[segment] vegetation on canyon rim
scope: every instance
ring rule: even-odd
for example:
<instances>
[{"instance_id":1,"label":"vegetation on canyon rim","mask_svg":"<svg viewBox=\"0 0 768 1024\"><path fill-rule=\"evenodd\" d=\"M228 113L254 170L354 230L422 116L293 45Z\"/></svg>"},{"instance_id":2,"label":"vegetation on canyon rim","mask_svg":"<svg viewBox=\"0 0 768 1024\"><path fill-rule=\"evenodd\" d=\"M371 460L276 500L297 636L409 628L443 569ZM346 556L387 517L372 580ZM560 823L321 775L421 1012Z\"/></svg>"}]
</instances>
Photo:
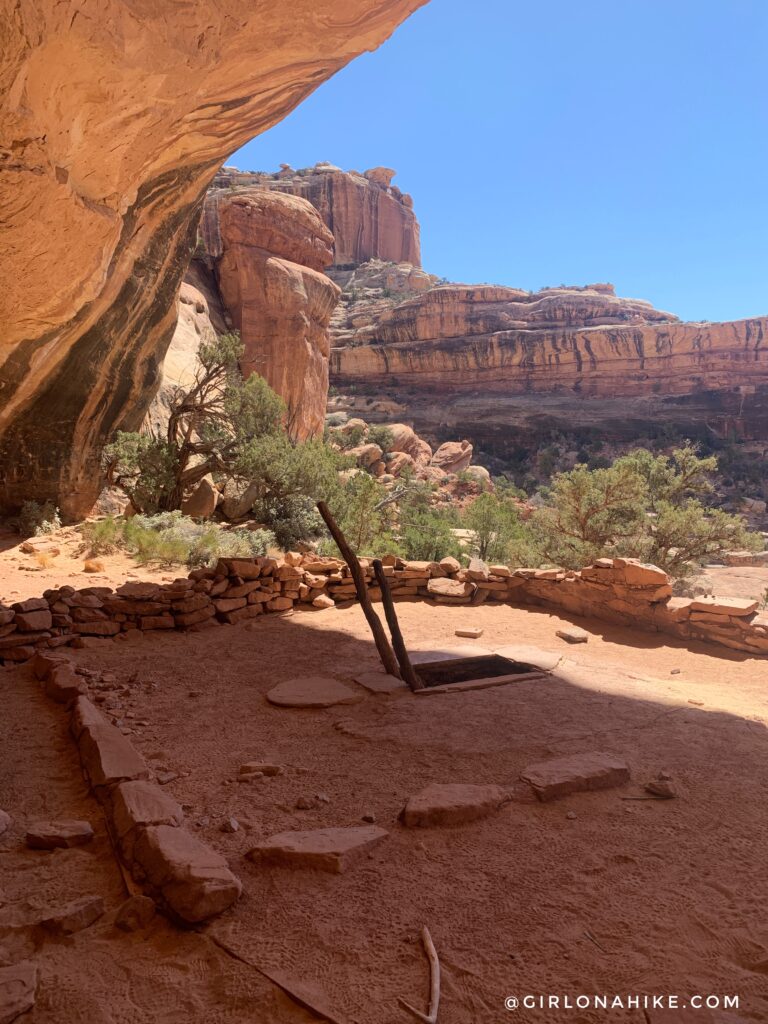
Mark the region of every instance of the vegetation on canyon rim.
<instances>
[{"instance_id":1,"label":"vegetation on canyon rim","mask_svg":"<svg viewBox=\"0 0 768 1024\"><path fill-rule=\"evenodd\" d=\"M730 548L759 549L762 539L747 532L743 519L705 505L718 464L714 456L703 457L688 443L666 455L638 449L595 469L583 464L556 474L540 495L543 504L532 513L521 501L520 490L503 481L463 502L439 500L432 485L417 480L406 470L392 491L363 469L353 469L344 452L364 440L353 431L300 442L292 438L284 403L258 374L243 380L237 367L242 348L235 333L201 346L200 368L192 386L174 393L166 436L120 432L104 453L108 480L124 489L138 515L123 522L108 520L86 527L86 543L93 553L123 546L143 562L210 564L223 555L259 555L275 544L285 549L313 541L323 553L336 553L314 506L321 497L335 510L342 528L359 554L396 554L422 560L474 554L485 560L535 566L546 564L576 569L602 556L625 555L653 562L677 577L689 574L696 565ZM236 493L259 529L237 530L196 523L179 512L185 493L210 473L222 490ZM393 433L381 426L370 429L366 438L387 453Z\"/></svg>"}]
</instances>

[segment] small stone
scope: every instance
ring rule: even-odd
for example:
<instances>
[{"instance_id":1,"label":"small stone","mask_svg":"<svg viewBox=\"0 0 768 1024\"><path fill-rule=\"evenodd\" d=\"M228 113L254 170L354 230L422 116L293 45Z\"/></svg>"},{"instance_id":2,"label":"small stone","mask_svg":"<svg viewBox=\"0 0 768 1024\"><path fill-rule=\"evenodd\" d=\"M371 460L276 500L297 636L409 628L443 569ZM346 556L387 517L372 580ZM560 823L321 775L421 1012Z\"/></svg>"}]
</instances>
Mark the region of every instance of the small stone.
<instances>
[{"instance_id":1,"label":"small stone","mask_svg":"<svg viewBox=\"0 0 768 1024\"><path fill-rule=\"evenodd\" d=\"M86 844L94 838L94 833L90 824L86 821L72 820L36 823L29 828L26 835L26 843L31 849L52 850L58 848L68 848Z\"/></svg>"},{"instance_id":2,"label":"small stone","mask_svg":"<svg viewBox=\"0 0 768 1024\"><path fill-rule=\"evenodd\" d=\"M455 630L455 635L459 637L470 638L478 638L482 636L484 631L482 628L476 627L466 627Z\"/></svg>"},{"instance_id":3,"label":"small stone","mask_svg":"<svg viewBox=\"0 0 768 1024\"><path fill-rule=\"evenodd\" d=\"M576 627L568 627L556 631L556 636L571 644L584 643L588 642L589 638L589 634L583 629Z\"/></svg>"},{"instance_id":4,"label":"small stone","mask_svg":"<svg viewBox=\"0 0 768 1024\"><path fill-rule=\"evenodd\" d=\"M376 817L374 814L369 812L362 815L361 820L368 823L375 823Z\"/></svg>"},{"instance_id":5,"label":"small stone","mask_svg":"<svg viewBox=\"0 0 768 1024\"><path fill-rule=\"evenodd\" d=\"M681 670L679 668L675 668L670 671L671 676L672 675L677 675L681 674Z\"/></svg>"},{"instance_id":6,"label":"small stone","mask_svg":"<svg viewBox=\"0 0 768 1024\"><path fill-rule=\"evenodd\" d=\"M296 809L301 810L310 810L315 806L315 802L309 798L305 797L299 797L296 801L294 805Z\"/></svg>"},{"instance_id":7,"label":"small stone","mask_svg":"<svg viewBox=\"0 0 768 1024\"><path fill-rule=\"evenodd\" d=\"M656 780L645 785L645 791L654 796L660 799L673 799L677 797L677 793L671 782L664 780Z\"/></svg>"},{"instance_id":8,"label":"small stone","mask_svg":"<svg viewBox=\"0 0 768 1024\"><path fill-rule=\"evenodd\" d=\"M235 780L239 783L243 783L260 781L265 779L264 773L260 771L253 771L250 772L239 774Z\"/></svg>"},{"instance_id":9,"label":"small stone","mask_svg":"<svg viewBox=\"0 0 768 1024\"><path fill-rule=\"evenodd\" d=\"M170 771L160 771L156 773L156 780L159 785L166 785L174 781L178 778L178 774Z\"/></svg>"},{"instance_id":10,"label":"small stone","mask_svg":"<svg viewBox=\"0 0 768 1024\"><path fill-rule=\"evenodd\" d=\"M48 932L58 935L68 935L82 930L90 926L104 914L104 902L100 896L89 896L73 902L55 911L47 912L45 916L40 919L40 925Z\"/></svg>"},{"instance_id":11,"label":"small stone","mask_svg":"<svg viewBox=\"0 0 768 1024\"><path fill-rule=\"evenodd\" d=\"M1 836L10 829L12 822L11 816L6 812L0 809L0 836Z\"/></svg>"},{"instance_id":12,"label":"small stone","mask_svg":"<svg viewBox=\"0 0 768 1024\"><path fill-rule=\"evenodd\" d=\"M576 820L577 816L576 812L572 811L568 811L565 816L567 820Z\"/></svg>"},{"instance_id":13,"label":"small stone","mask_svg":"<svg viewBox=\"0 0 768 1024\"><path fill-rule=\"evenodd\" d=\"M0 968L0 1024L9 1024L22 1014L29 1010L34 1006L38 981L38 968L30 961L22 961L16 964Z\"/></svg>"},{"instance_id":14,"label":"small stone","mask_svg":"<svg viewBox=\"0 0 768 1024\"><path fill-rule=\"evenodd\" d=\"M239 770L240 774L258 773L265 776L277 776L283 773L283 766L277 764L262 762L249 762L240 766Z\"/></svg>"},{"instance_id":15,"label":"small stone","mask_svg":"<svg viewBox=\"0 0 768 1024\"><path fill-rule=\"evenodd\" d=\"M233 817L230 817L222 823L219 830L225 833L234 833L240 830L240 825L237 819Z\"/></svg>"},{"instance_id":16,"label":"small stone","mask_svg":"<svg viewBox=\"0 0 768 1024\"><path fill-rule=\"evenodd\" d=\"M155 916L156 908L152 899L144 895L135 895L126 900L117 911L115 918L115 926L126 932L134 932L147 927Z\"/></svg>"},{"instance_id":17,"label":"small stone","mask_svg":"<svg viewBox=\"0 0 768 1024\"><path fill-rule=\"evenodd\" d=\"M210 824L210 818L207 816L203 816L196 821L196 827L201 828L207 828Z\"/></svg>"}]
</instances>

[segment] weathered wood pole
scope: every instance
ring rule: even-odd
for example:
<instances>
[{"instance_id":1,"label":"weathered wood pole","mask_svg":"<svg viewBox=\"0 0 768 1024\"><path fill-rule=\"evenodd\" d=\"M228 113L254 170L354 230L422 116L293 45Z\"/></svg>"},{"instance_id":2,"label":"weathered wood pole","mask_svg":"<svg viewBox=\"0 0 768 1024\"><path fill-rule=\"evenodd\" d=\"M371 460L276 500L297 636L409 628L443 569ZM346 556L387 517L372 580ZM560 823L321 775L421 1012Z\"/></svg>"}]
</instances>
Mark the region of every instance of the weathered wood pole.
<instances>
[{"instance_id":1,"label":"weathered wood pole","mask_svg":"<svg viewBox=\"0 0 768 1024\"><path fill-rule=\"evenodd\" d=\"M373 559L373 565L374 573L382 593L382 603L392 639L392 645L398 661L402 678L413 691L424 689L424 684L415 671L410 661L399 624L387 577L385 576L383 564L380 559Z\"/></svg>"},{"instance_id":2,"label":"weathered wood pole","mask_svg":"<svg viewBox=\"0 0 768 1024\"><path fill-rule=\"evenodd\" d=\"M317 501L317 507L319 512L351 571L358 598L373 635L374 641L386 672L397 678L402 678L394 652L379 618L373 608L359 561L324 501Z\"/></svg>"}]
</instances>

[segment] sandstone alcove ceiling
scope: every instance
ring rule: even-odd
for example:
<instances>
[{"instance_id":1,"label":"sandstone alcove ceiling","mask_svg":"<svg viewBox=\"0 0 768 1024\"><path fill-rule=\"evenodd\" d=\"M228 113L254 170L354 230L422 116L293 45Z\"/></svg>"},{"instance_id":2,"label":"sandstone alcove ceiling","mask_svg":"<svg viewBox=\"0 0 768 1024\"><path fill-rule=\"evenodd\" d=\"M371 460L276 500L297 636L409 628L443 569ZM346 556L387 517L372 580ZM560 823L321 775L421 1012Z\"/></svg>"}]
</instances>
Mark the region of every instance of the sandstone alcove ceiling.
<instances>
[{"instance_id":1,"label":"sandstone alcove ceiling","mask_svg":"<svg viewBox=\"0 0 768 1024\"><path fill-rule=\"evenodd\" d=\"M54 499L67 516L85 513L97 495L99 449L116 427L137 428L154 393L159 367L174 330L178 289L189 258L204 192L227 155L286 116L305 96L361 52L377 47L424 0L298 0L290 5L222 0L214 5L76 0L27 6L4 0L0 6L0 47L2 51L2 121L0 125L0 201L5 212L0 251L6 282L0 298L0 507L15 508L25 499Z\"/></svg>"}]
</instances>

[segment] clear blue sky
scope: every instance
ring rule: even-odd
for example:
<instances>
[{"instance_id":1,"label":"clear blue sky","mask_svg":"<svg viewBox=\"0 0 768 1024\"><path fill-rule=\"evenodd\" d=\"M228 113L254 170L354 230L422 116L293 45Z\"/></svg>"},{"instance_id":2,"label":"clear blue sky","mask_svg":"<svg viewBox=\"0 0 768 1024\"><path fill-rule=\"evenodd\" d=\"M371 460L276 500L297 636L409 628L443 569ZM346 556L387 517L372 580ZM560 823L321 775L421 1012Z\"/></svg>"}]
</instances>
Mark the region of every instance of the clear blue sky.
<instances>
[{"instance_id":1,"label":"clear blue sky","mask_svg":"<svg viewBox=\"0 0 768 1024\"><path fill-rule=\"evenodd\" d=\"M283 122L233 155L231 162L244 169L275 170L282 161L300 168L324 159L349 170L384 165L398 169L396 184L413 195L422 231L423 266L431 272L457 281L502 283L532 289L551 284L612 281L621 295L644 298L687 319L721 320L768 314L768 90L767 86L768 4L765 0L579 0L434 0L404 23L378 51L361 57L324 85Z\"/></svg>"}]
</instances>

